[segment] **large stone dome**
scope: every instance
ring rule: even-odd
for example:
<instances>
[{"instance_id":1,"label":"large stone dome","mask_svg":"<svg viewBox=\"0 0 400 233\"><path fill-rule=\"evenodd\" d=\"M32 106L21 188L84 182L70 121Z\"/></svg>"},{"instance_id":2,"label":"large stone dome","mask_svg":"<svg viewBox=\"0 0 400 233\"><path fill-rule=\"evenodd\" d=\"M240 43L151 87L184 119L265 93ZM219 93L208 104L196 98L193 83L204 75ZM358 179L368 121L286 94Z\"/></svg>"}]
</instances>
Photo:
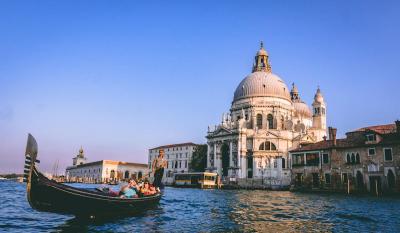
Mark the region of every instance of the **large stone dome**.
<instances>
[{"instance_id":1,"label":"large stone dome","mask_svg":"<svg viewBox=\"0 0 400 233\"><path fill-rule=\"evenodd\" d=\"M236 89L234 96L234 101L245 98L252 97L274 97L281 98L286 100L291 101L291 97L287 86L280 77L270 72L258 71L252 73L242 80Z\"/></svg>"}]
</instances>

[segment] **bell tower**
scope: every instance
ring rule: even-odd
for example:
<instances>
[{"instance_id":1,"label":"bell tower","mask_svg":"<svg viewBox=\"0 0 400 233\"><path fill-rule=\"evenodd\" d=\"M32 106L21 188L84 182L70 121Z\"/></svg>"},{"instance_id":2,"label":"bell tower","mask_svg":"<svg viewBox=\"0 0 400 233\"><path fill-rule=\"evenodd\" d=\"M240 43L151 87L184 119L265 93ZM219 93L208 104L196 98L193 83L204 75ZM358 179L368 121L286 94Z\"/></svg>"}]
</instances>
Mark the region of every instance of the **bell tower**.
<instances>
[{"instance_id":1,"label":"bell tower","mask_svg":"<svg viewBox=\"0 0 400 233\"><path fill-rule=\"evenodd\" d=\"M269 56L267 52L264 48L263 42L261 41L260 45L260 49L257 53L255 57L255 61L253 67L252 72L262 71L265 72L271 72L271 67L269 63Z\"/></svg>"},{"instance_id":2,"label":"bell tower","mask_svg":"<svg viewBox=\"0 0 400 233\"><path fill-rule=\"evenodd\" d=\"M314 97L314 102L312 103L313 111L313 126L314 128L326 130L326 105L323 97L319 87L318 87L317 91Z\"/></svg>"},{"instance_id":3,"label":"bell tower","mask_svg":"<svg viewBox=\"0 0 400 233\"><path fill-rule=\"evenodd\" d=\"M81 165L85 163L86 162L86 158L84 156L84 152L82 146L79 151L79 154L75 156L77 157L73 158L73 164L74 166L79 165Z\"/></svg>"}]
</instances>

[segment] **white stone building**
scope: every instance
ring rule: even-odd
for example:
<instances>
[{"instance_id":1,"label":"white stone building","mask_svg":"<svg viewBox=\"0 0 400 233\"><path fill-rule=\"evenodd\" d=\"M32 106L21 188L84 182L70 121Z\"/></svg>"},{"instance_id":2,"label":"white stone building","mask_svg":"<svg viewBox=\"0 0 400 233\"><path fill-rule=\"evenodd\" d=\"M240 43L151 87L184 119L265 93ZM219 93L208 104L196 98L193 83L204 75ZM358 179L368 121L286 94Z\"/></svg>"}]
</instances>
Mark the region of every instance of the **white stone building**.
<instances>
[{"instance_id":1,"label":"white stone building","mask_svg":"<svg viewBox=\"0 0 400 233\"><path fill-rule=\"evenodd\" d=\"M290 185L290 171L288 167L288 151L295 148L301 143L308 142L312 143L322 140L326 135L326 104L319 88L316 93L312 107L312 112L308 105L301 100L297 87L293 84L291 91L280 77L272 72L269 62L269 56L262 45L255 57L252 73L243 79L235 90L231 107L229 113L223 114L221 123L208 129L207 137L208 151L207 166L209 171L218 172L224 180L236 181L240 184L247 185L250 180L253 185L255 180L278 187L284 187Z\"/></svg>"},{"instance_id":2,"label":"white stone building","mask_svg":"<svg viewBox=\"0 0 400 233\"><path fill-rule=\"evenodd\" d=\"M160 146L150 149L149 150L149 169L151 169L152 163L159 154L159 149L164 149L165 154L164 157L167 162L167 166L164 170L164 174L162 182L166 184L171 184L173 181L173 175L176 173L186 173L190 170L189 165L194 151L197 146L198 145L191 142L187 142L189 143L185 143L166 145Z\"/></svg>"},{"instance_id":3,"label":"white stone building","mask_svg":"<svg viewBox=\"0 0 400 233\"><path fill-rule=\"evenodd\" d=\"M116 180L117 181L124 180L130 178L141 178L148 175L149 171L146 164L126 162L109 160L103 160L87 163L82 148L81 148L78 155L73 158L73 165L66 168L66 180L70 182L78 182L101 183L105 183Z\"/></svg>"}]
</instances>

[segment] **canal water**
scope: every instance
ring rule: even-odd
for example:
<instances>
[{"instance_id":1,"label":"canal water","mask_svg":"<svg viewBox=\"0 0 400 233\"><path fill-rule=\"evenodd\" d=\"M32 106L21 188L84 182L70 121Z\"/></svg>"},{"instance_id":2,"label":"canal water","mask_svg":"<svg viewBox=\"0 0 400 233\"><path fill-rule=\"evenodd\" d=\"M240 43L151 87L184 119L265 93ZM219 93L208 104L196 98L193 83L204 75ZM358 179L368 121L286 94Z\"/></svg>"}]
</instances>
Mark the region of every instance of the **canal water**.
<instances>
[{"instance_id":1,"label":"canal water","mask_svg":"<svg viewBox=\"0 0 400 233\"><path fill-rule=\"evenodd\" d=\"M400 198L389 198L357 197L341 195L327 195L305 194L278 191L212 190L165 188L163 197L158 208L144 212L138 216L124 218L92 221L85 221L77 219L72 216L38 212L31 209L26 199L25 184L7 181L0 181L0 232L400 232Z\"/></svg>"}]
</instances>

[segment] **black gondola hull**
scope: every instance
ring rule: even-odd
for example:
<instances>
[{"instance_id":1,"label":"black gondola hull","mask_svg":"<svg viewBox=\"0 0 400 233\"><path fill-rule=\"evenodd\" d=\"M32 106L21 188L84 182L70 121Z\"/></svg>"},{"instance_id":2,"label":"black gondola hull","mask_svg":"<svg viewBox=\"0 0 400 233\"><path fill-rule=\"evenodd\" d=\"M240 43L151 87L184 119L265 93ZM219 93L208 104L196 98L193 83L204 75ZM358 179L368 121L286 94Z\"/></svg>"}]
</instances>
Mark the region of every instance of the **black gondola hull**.
<instances>
[{"instance_id":1,"label":"black gondola hull","mask_svg":"<svg viewBox=\"0 0 400 233\"><path fill-rule=\"evenodd\" d=\"M83 190L55 182L47 178L35 169L33 170L31 178L31 185L28 199L32 207L37 210L57 213L72 214L78 216L86 216L90 217L124 215L134 214L147 209L152 208L158 204L162 194L139 198L123 198L113 197L99 192Z\"/></svg>"}]
</instances>

